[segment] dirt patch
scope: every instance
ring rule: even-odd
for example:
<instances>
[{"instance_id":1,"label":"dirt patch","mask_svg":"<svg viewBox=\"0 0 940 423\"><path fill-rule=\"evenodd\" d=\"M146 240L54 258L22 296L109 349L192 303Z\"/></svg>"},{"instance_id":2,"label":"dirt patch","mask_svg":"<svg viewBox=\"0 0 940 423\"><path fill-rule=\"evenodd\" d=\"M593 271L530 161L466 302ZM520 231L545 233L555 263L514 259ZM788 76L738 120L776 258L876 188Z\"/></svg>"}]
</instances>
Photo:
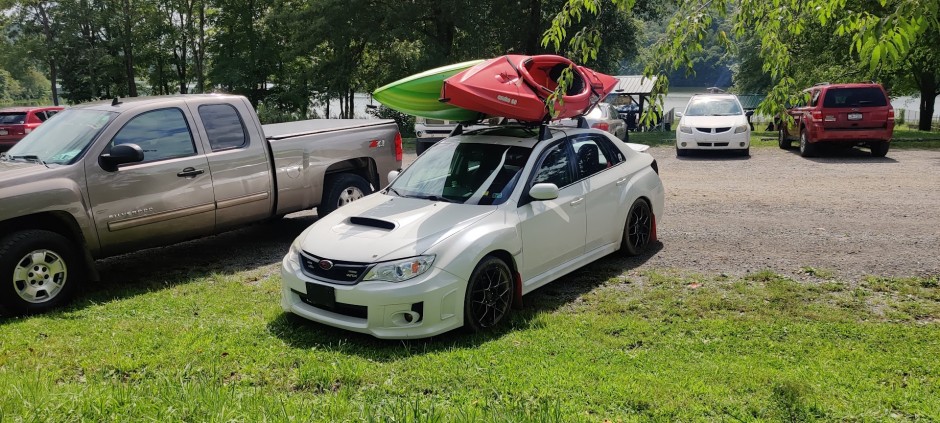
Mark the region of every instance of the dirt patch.
<instances>
[{"instance_id":1,"label":"dirt patch","mask_svg":"<svg viewBox=\"0 0 940 423\"><path fill-rule=\"evenodd\" d=\"M884 158L871 158L866 150L858 149L836 151L819 158L806 159L791 151L765 148L753 149L750 159L708 154L677 158L672 148L657 147L649 150L658 161L666 191L665 214L658 227L662 248L637 268L667 268L695 272L740 274L767 269L783 274L801 275L806 267L829 270L840 278L855 279L864 275L895 276L928 276L940 274L940 150L893 150Z\"/></svg>"}]
</instances>

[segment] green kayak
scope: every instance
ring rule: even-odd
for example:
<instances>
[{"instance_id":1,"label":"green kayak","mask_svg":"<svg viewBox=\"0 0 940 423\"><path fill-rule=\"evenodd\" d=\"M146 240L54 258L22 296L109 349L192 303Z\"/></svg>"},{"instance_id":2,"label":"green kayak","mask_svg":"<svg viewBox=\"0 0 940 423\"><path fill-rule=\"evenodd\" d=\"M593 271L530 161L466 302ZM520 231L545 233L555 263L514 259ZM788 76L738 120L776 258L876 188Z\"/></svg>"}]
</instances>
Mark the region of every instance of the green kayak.
<instances>
[{"instance_id":1,"label":"green kayak","mask_svg":"<svg viewBox=\"0 0 940 423\"><path fill-rule=\"evenodd\" d=\"M482 62L484 60L476 60L454 64L433 69L398 80L376 89L373 93L373 98L390 108L408 114L427 118L457 121L475 120L480 117L480 113L451 105L439 101L443 81L451 76Z\"/></svg>"}]
</instances>

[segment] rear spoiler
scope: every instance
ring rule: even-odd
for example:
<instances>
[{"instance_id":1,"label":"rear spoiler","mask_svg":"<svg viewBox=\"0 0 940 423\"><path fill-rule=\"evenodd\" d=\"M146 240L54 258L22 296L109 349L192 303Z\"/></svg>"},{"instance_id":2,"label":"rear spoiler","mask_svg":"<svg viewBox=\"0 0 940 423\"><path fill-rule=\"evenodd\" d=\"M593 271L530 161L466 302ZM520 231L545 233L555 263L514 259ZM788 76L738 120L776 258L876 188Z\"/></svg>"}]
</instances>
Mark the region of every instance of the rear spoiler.
<instances>
[{"instance_id":1,"label":"rear spoiler","mask_svg":"<svg viewBox=\"0 0 940 423\"><path fill-rule=\"evenodd\" d=\"M642 144L632 143L626 143L629 147L635 151L640 152L644 152L650 148L650 146Z\"/></svg>"}]
</instances>

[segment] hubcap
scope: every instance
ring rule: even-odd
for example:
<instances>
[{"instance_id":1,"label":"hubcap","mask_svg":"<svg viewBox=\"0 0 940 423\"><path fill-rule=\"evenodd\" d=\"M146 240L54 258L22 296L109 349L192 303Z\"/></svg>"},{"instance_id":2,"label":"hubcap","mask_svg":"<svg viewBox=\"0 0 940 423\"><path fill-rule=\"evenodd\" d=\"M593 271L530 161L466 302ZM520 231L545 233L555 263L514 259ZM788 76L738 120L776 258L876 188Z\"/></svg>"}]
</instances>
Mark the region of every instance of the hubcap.
<instances>
[{"instance_id":1,"label":"hubcap","mask_svg":"<svg viewBox=\"0 0 940 423\"><path fill-rule=\"evenodd\" d=\"M637 249L641 248L649 242L651 230L651 218L649 210L644 207L635 207L631 212L628 239L630 245Z\"/></svg>"},{"instance_id":2,"label":"hubcap","mask_svg":"<svg viewBox=\"0 0 940 423\"><path fill-rule=\"evenodd\" d=\"M364 197L364 193L360 189L356 187L348 187L340 193L337 206L340 207L352 202L360 199Z\"/></svg>"},{"instance_id":3,"label":"hubcap","mask_svg":"<svg viewBox=\"0 0 940 423\"><path fill-rule=\"evenodd\" d=\"M510 276L502 267L495 265L490 265L480 273L471 293L471 305L474 317L479 326L484 328L493 326L501 320L509 308L512 286Z\"/></svg>"},{"instance_id":4,"label":"hubcap","mask_svg":"<svg viewBox=\"0 0 940 423\"><path fill-rule=\"evenodd\" d=\"M58 294L65 285L67 278L67 265L58 254L51 250L41 249L27 254L18 262L13 272L13 282L15 291L24 300L30 303L41 303L50 301Z\"/></svg>"}]
</instances>

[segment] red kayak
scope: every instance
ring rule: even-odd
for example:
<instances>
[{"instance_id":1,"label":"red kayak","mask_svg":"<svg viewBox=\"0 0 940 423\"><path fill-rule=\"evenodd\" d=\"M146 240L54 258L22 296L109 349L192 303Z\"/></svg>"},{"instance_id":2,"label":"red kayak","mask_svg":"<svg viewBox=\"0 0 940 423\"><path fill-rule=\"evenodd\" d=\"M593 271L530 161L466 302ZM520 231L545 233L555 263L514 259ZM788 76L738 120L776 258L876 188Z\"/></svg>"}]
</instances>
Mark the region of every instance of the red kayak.
<instances>
[{"instance_id":1,"label":"red kayak","mask_svg":"<svg viewBox=\"0 0 940 423\"><path fill-rule=\"evenodd\" d=\"M554 119L572 118L581 115L612 90L617 82L616 78L576 65L565 57L551 55L526 56L521 55L506 55L485 61L445 80L441 92L441 101L461 108L475 111L488 115L532 122L550 120L546 99L557 87L557 81L565 67L573 67L575 77L564 98L563 105L556 106L558 114Z\"/></svg>"}]
</instances>

